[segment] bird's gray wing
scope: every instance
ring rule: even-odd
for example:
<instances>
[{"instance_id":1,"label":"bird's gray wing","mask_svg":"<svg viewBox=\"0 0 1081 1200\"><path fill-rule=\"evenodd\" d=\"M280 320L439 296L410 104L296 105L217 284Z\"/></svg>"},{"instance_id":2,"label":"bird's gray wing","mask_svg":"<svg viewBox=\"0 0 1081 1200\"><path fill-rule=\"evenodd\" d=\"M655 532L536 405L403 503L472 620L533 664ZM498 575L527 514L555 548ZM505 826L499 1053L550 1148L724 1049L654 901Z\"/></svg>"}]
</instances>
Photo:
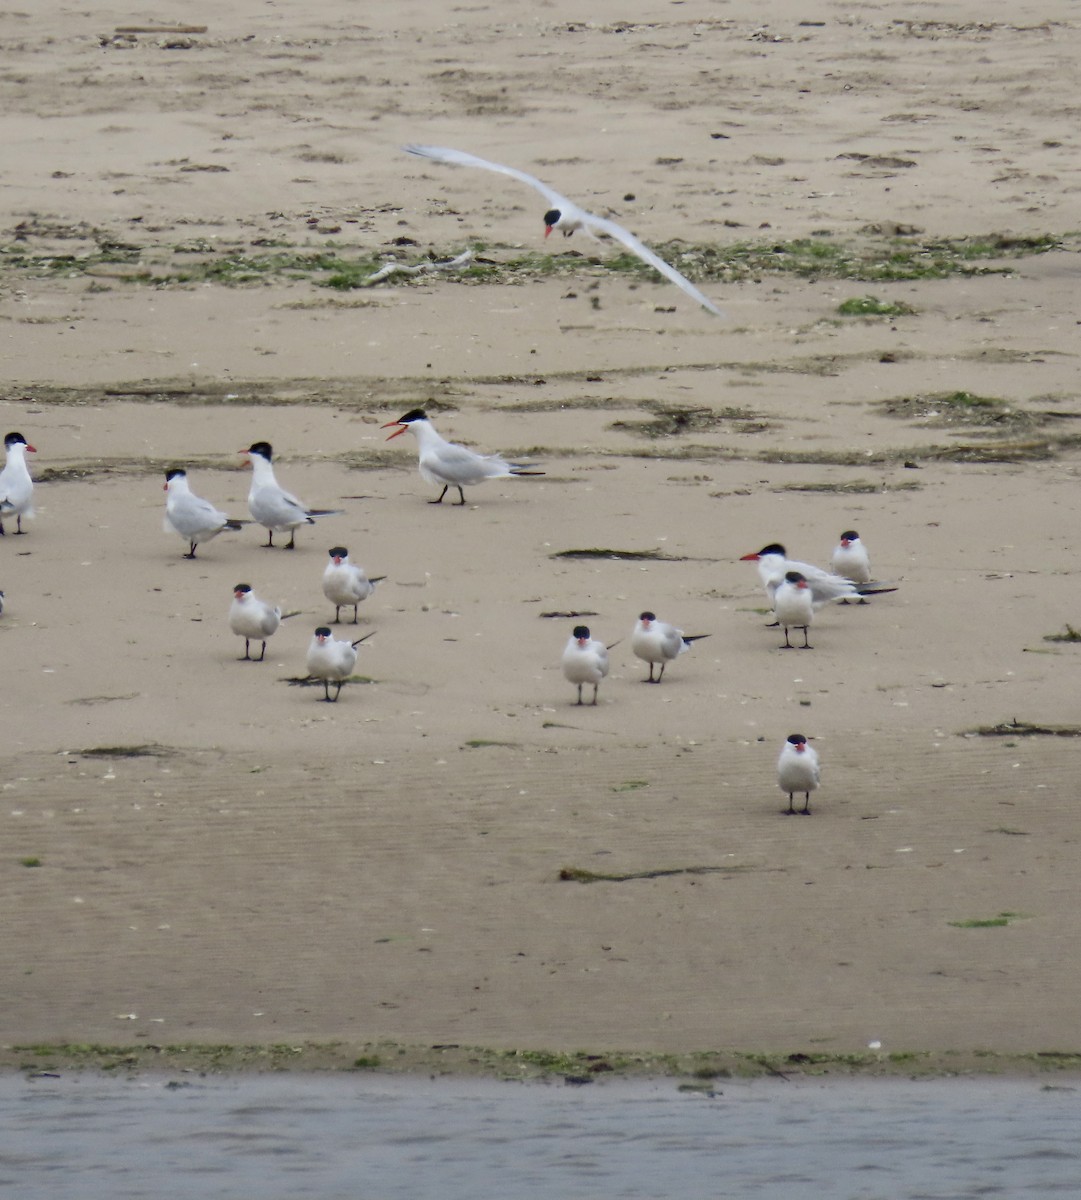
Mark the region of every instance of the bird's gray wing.
<instances>
[{"instance_id":1,"label":"bird's gray wing","mask_svg":"<svg viewBox=\"0 0 1081 1200\"><path fill-rule=\"evenodd\" d=\"M489 161L469 153L451 148L411 144L402 147L406 152L441 163L475 167L506 175L530 186L542 195L551 207L565 211L577 211L576 207L565 197L534 176L518 169Z\"/></svg>"},{"instance_id":2,"label":"bird's gray wing","mask_svg":"<svg viewBox=\"0 0 1081 1200\"><path fill-rule=\"evenodd\" d=\"M616 240L670 281L674 283L709 311L717 316L724 316L723 312L690 281L674 268L649 249L637 238L617 223L590 213L583 213L585 218L595 231L604 233Z\"/></svg>"}]
</instances>

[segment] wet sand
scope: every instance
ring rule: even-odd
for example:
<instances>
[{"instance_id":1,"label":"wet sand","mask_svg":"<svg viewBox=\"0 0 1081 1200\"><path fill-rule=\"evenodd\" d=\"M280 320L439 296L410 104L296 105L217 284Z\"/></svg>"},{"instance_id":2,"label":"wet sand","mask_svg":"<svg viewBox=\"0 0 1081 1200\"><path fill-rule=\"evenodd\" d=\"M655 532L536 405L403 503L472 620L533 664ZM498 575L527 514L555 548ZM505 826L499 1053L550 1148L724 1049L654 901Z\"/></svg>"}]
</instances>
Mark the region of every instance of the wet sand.
<instances>
[{"instance_id":1,"label":"wet sand","mask_svg":"<svg viewBox=\"0 0 1081 1200\"><path fill-rule=\"evenodd\" d=\"M1008 25L968 2L897 11L870 4L717 6L693 0L662 9L634 2L609 23L557 2L538 9L331 8L188 5L196 34L115 34L138 21L127 8L6 13L0 319L7 359L0 423L36 444L37 518L0 543L3 765L4 1043L446 1044L593 1050L823 1052L1071 1050L1079 1023L1077 739L973 732L1012 721L1045 728L1078 724L1078 646L1044 639L1078 623L1077 245L1012 258L1010 241L1078 230L1075 15L1061 0L1012 8ZM486 282L439 276L342 293L278 273L244 287L176 276L224 247L255 256L277 245L356 256L479 251L498 262L544 249L538 197L510 179L415 161L397 150L408 140L455 146L531 171L656 246L818 238L867 246L897 227L923 239L1002 234L1001 272L882 283L766 272L700 285L728 314L715 320L669 284L603 268L606 248L571 240L584 257L565 275ZM296 552L262 548L258 527L222 535L185 562L181 540L162 531L164 469L187 464L193 488L235 516L247 517L239 446L271 440L284 484L313 506L346 510L299 532ZM809 653L781 653L748 553L775 539L817 564L853 526L896 593L818 614ZM298 678L312 629L334 615L319 587L328 548L339 542L385 584L361 607L359 680L332 706ZM455 441L544 461L544 478L492 481L436 508L408 435L387 445L381 424L420 404ZM824 768L811 819L785 817L773 765L794 729L813 737ZM239 580L290 612L260 665L243 662L225 616ZM642 609L708 637L649 688L628 636ZM616 648L597 708L575 706L558 658L579 620ZM10 254L87 256L106 244L131 247L171 282L152 286L121 261L16 271ZM841 318L838 304L867 294L914 310L892 318ZM568 869L624 878L584 883L559 878ZM651 556L558 557L591 548ZM997 403L943 404L957 392Z\"/></svg>"}]
</instances>

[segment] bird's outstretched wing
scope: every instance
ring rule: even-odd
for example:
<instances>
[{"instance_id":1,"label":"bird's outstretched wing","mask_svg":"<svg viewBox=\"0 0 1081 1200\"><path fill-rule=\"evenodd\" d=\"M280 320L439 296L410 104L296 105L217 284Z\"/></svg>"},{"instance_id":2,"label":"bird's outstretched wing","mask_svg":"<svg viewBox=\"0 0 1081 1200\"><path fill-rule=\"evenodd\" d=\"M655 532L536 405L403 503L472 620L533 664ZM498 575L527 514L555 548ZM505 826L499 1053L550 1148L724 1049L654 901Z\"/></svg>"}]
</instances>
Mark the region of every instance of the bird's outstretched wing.
<instances>
[{"instance_id":1,"label":"bird's outstretched wing","mask_svg":"<svg viewBox=\"0 0 1081 1200\"><path fill-rule=\"evenodd\" d=\"M451 148L409 144L403 147L409 153L443 163L476 167L506 175L530 186L542 195L550 206L568 215L578 217L591 233L604 233L616 240L715 315L724 316L721 310L683 275L653 252L629 232L611 220L597 216L584 210L537 178L521 170L489 161L469 153Z\"/></svg>"},{"instance_id":2,"label":"bird's outstretched wing","mask_svg":"<svg viewBox=\"0 0 1081 1200\"><path fill-rule=\"evenodd\" d=\"M538 191L553 208L578 211L576 207L565 197L535 177L521 170L489 161L469 153L450 148L412 144L408 144L402 148L409 153L443 163L475 167L506 175L528 185Z\"/></svg>"},{"instance_id":3,"label":"bird's outstretched wing","mask_svg":"<svg viewBox=\"0 0 1081 1200\"><path fill-rule=\"evenodd\" d=\"M613 221L590 214L585 214L594 231L606 234L622 244L630 251L684 291L709 311L718 316L724 316L723 312L689 280L673 267L658 256L627 230Z\"/></svg>"}]
</instances>

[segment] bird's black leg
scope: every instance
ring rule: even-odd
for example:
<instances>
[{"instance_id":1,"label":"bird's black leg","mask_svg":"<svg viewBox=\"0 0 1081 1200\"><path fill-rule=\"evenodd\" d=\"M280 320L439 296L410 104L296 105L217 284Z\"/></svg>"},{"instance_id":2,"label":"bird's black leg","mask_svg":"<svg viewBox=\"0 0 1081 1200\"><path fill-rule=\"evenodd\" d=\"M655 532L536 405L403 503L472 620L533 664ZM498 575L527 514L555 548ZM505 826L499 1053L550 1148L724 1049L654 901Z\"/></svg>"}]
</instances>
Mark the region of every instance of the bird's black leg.
<instances>
[{"instance_id":1,"label":"bird's black leg","mask_svg":"<svg viewBox=\"0 0 1081 1200\"><path fill-rule=\"evenodd\" d=\"M788 627L786 626L784 627L785 637L785 641L784 645L779 648L793 648L789 640L788 631Z\"/></svg>"},{"instance_id":2,"label":"bird's black leg","mask_svg":"<svg viewBox=\"0 0 1081 1200\"><path fill-rule=\"evenodd\" d=\"M358 605L354 605L354 619L353 624L355 625L359 623L358 609L359 607Z\"/></svg>"},{"instance_id":3,"label":"bird's black leg","mask_svg":"<svg viewBox=\"0 0 1081 1200\"><path fill-rule=\"evenodd\" d=\"M258 661L262 662L265 657L266 641L264 640L262 641L261 652Z\"/></svg>"},{"instance_id":4,"label":"bird's black leg","mask_svg":"<svg viewBox=\"0 0 1081 1200\"><path fill-rule=\"evenodd\" d=\"M4 528L2 519L0 519L0 536L6 536Z\"/></svg>"},{"instance_id":5,"label":"bird's black leg","mask_svg":"<svg viewBox=\"0 0 1081 1200\"><path fill-rule=\"evenodd\" d=\"M340 605L336 605L336 612L335 617L332 623L340 623Z\"/></svg>"},{"instance_id":6,"label":"bird's black leg","mask_svg":"<svg viewBox=\"0 0 1081 1200\"><path fill-rule=\"evenodd\" d=\"M250 660L249 643L249 639L245 638L245 653L243 658L239 661Z\"/></svg>"},{"instance_id":7,"label":"bird's black leg","mask_svg":"<svg viewBox=\"0 0 1081 1200\"><path fill-rule=\"evenodd\" d=\"M804 625L803 629L804 635L804 644L801 648L812 649L810 648L814 648L809 645L809 634L808 627Z\"/></svg>"},{"instance_id":8,"label":"bird's black leg","mask_svg":"<svg viewBox=\"0 0 1081 1200\"><path fill-rule=\"evenodd\" d=\"M462 487L459 485L457 485L457 489L460 497L459 503L460 507L465 505L464 493Z\"/></svg>"},{"instance_id":9,"label":"bird's black leg","mask_svg":"<svg viewBox=\"0 0 1081 1200\"><path fill-rule=\"evenodd\" d=\"M791 815L795 813L793 802L794 793L788 793L789 797L789 806L787 812L788 815Z\"/></svg>"},{"instance_id":10,"label":"bird's black leg","mask_svg":"<svg viewBox=\"0 0 1081 1200\"><path fill-rule=\"evenodd\" d=\"M273 531L271 528L268 532L268 541L263 544L264 548L269 548L273 547Z\"/></svg>"},{"instance_id":11,"label":"bird's black leg","mask_svg":"<svg viewBox=\"0 0 1081 1200\"><path fill-rule=\"evenodd\" d=\"M658 674L656 682L659 684L661 682L666 666L666 662L662 662Z\"/></svg>"},{"instance_id":12,"label":"bird's black leg","mask_svg":"<svg viewBox=\"0 0 1081 1200\"><path fill-rule=\"evenodd\" d=\"M284 548L288 550L292 550L295 549L295 526L291 531L291 535L290 540Z\"/></svg>"},{"instance_id":13,"label":"bird's black leg","mask_svg":"<svg viewBox=\"0 0 1081 1200\"><path fill-rule=\"evenodd\" d=\"M335 703L339 698L343 683L340 679L337 683L335 696L334 699Z\"/></svg>"},{"instance_id":14,"label":"bird's black leg","mask_svg":"<svg viewBox=\"0 0 1081 1200\"><path fill-rule=\"evenodd\" d=\"M194 540L190 544L190 548L189 553L183 556L184 557L190 559L195 559L196 555L196 548L197 544Z\"/></svg>"},{"instance_id":15,"label":"bird's black leg","mask_svg":"<svg viewBox=\"0 0 1081 1200\"><path fill-rule=\"evenodd\" d=\"M437 504L441 503L449 488L449 484L444 486L443 490L440 495L436 500L432 500L427 503L433 504Z\"/></svg>"},{"instance_id":16,"label":"bird's black leg","mask_svg":"<svg viewBox=\"0 0 1081 1200\"><path fill-rule=\"evenodd\" d=\"M582 685L580 682L578 685L578 692L577 705L582 705Z\"/></svg>"},{"instance_id":17,"label":"bird's black leg","mask_svg":"<svg viewBox=\"0 0 1081 1200\"><path fill-rule=\"evenodd\" d=\"M21 535L25 532L21 528L21 514L17 514L17 524L16 535Z\"/></svg>"},{"instance_id":18,"label":"bird's black leg","mask_svg":"<svg viewBox=\"0 0 1081 1200\"><path fill-rule=\"evenodd\" d=\"M805 792L805 804L802 810L802 815L810 815L809 798L809 792Z\"/></svg>"},{"instance_id":19,"label":"bird's black leg","mask_svg":"<svg viewBox=\"0 0 1081 1200\"><path fill-rule=\"evenodd\" d=\"M593 707L597 705L598 691L599 684L594 684L594 690L592 703Z\"/></svg>"}]
</instances>

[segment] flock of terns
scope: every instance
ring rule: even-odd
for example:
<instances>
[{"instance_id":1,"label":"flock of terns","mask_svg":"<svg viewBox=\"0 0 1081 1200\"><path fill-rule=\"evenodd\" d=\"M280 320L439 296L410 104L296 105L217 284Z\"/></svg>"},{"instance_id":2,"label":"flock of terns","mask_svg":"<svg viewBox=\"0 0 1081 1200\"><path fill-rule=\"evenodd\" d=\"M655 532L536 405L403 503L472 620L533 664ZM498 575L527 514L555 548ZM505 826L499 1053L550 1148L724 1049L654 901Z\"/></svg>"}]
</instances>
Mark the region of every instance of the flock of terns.
<instances>
[{"instance_id":1,"label":"flock of terns","mask_svg":"<svg viewBox=\"0 0 1081 1200\"><path fill-rule=\"evenodd\" d=\"M189 543L186 558L195 559L197 547L222 533L254 522L268 529L267 547L274 546L274 533L290 535L284 549L295 549L296 529L342 510L310 509L276 481L271 444L259 440L239 453L246 455L253 472L248 502L251 521L233 519L190 490L185 469L167 470L164 527ZM788 559L784 547L776 542L742 558L755 561L778 626L784 629L784 649L792 649L790 629L803 632L802 649L810 649L809 631L815 612L827 603L862 601L865 595L895 589L872 580L868 554L855 530L843 532L828 571ZM580 230L589 237L607 236L617 241L716 316L722 311L685 277L614 221L587 212L530 174L456 149L410 144L406 152L439 163L480 168L514 178L541 193L549 207L544 216L545 238L558 229L566 238ZM439 504L452 488L458 492L458 505L465 505L464 488L492 478L543 475L533 464L511 462L498 455L483 455L441 437L422 409L414 409L382 427L394 429L387 441L409 431L416 437L419 473L427 483L443 488L432 504ZM650 667L646 683L661 684L667 665L708 634L689 635L648 611L642 613L631 635L631 651ZM324 683L324 700L335 703L355 667L360 644L373 634L354 641L337 639L327 625L314 630L307 654L308 677ZM248 583L236 584L229 612L229 628L245 642L244 660L263 661L267 642L283 620L281 609L258 597ZM6 464L0 475L0 536L6 535L3 520L15 517L15 535L24 533L21 519L33 516L33 482L24 457L35 450L19 432L5 437ZM777 765L778 784L789 800L788 813L810 814L810 793L820 785L819 756L802 734L791 734L784 744ZM592 704L596 706L599 686L609 671L608 647L582 625L575 627L562 654L563 676L577 688L577 704L583 704L583 687L593 686ZM340 623L342 607L353 607L353 624L358 622L358 605L371 596L381 577L369 578L342 546L334 546L323 576L323 593L335 606L334 623ZM796 794L804 794L803 809L793 807ZM257 659L251 653L255 642L261 643Z\"/></svg>"}]
</instances>

